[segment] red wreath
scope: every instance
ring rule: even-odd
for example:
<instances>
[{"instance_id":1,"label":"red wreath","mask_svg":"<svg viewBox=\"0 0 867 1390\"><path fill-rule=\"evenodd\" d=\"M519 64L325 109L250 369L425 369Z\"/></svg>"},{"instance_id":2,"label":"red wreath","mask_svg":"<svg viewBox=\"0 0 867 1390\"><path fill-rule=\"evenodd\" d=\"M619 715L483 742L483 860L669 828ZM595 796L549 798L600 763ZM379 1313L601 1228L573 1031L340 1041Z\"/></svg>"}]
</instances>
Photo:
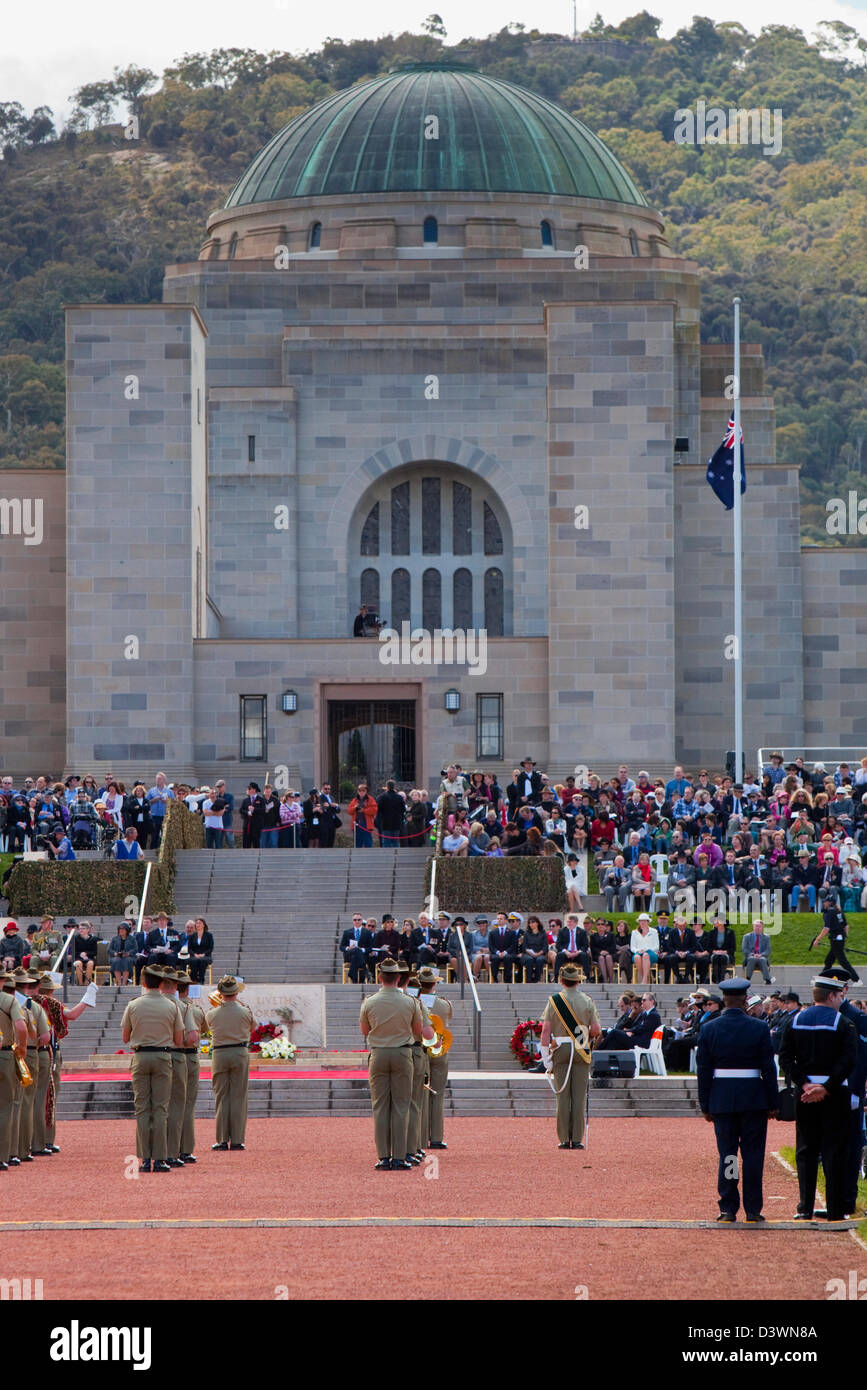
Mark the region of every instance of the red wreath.
<instances>
[{"instance_id":1,"label":"red wreath","mask_svg":"<svg viewBox=\"0 0 867 1390\"><path fill-rule=\"evenodd\" d=\"M259 1025L252 1031L250 1038L250 1050L256 1052L260 1051L261 1043L277 1036L278 1025L271 1022Z\"/></svg>"},{"instance_id":2,"label":"red wreath","mask_svg":"<svg viewBox=\"0 0 867 1390\"><path fill-rule=\"evenodd\" d=\"M543 1027L541 1020L526 1020L518 1024L513 1033L510 1042L511 1050L523 1068L527 1069L538 1061L538 1052L531 1051L527 1044L528 1034L539 1038Z\"/></svg>"}]
</instances>

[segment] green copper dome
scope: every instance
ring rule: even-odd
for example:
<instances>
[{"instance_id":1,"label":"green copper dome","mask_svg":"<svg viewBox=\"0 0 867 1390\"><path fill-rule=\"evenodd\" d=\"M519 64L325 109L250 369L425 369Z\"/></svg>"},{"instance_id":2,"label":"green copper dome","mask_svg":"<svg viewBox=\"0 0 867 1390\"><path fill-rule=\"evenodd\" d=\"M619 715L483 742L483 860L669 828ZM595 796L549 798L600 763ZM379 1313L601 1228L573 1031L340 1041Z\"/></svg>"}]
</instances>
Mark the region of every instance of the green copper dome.
<instances>
[{"instance_id":1,"label":"green copper dome","mask_svg":"<svg viewBox=\"0 0 867 1390\"><path fill-rule=\"evenodd\" d=\"M310 196L450 191L535 194L595 198L645 206L646 201L621 164L588 128L556 105L526 89L454 64L415 64L343 91L321 102L291 122L265 146L231 192L225 207ZM435 128L429 117L437 117L439 138L425 138Z\"/></svg>"}]
</instances>

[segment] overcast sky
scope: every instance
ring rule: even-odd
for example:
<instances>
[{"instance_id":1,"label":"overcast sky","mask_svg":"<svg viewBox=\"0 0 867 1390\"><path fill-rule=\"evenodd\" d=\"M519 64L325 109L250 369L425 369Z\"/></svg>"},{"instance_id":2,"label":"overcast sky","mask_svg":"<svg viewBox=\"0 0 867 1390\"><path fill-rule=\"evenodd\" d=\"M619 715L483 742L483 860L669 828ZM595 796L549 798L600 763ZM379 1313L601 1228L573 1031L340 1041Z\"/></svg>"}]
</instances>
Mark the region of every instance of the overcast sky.
<instances>
[{"instance_id":1,"label":"overcast sky","mask_svg":"<svg viewBox=\"0 0 867 1390\"><path fill-rule=\"evenodd\" d=\"M44 0L39 4L10 1L4 8L0 57L0 101L18 100L28 109L46 103L60 119L69 112L69 95L84 83L110 77L114 67L135 63L158 72L185 53L224 47L286 50L297 54L318 47L325 38L372 38L388 32L419 31L422 21L434 10L442 15L450 42L495 32L511 20L552 32L571 33L573 0L460 0L420 0L409 6L405 0L369 0L364 4L336 0L332 3L299 5L297 0L151 0L145 4L126 6L119 0ZM578 28L587 27L598 9L611 24L646 8L662 20L664 36L689 23L695 13L717 21L735 20L754 32L767 23L800 26L809 37L817 21L839 19L867 35L867 1L805 0L624 0L578 0Z\"/></svg>"}]
</instances>

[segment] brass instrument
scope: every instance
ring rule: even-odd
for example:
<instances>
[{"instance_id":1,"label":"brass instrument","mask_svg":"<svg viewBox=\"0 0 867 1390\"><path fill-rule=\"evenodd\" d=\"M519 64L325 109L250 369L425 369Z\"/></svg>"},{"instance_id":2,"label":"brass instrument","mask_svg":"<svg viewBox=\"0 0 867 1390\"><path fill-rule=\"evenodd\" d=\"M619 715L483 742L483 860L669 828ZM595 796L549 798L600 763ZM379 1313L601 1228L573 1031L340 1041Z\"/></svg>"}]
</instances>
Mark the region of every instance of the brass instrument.
<instances>
[{"instance_id":1,"label":"brass instrument","mask_svg":"<svg viewBox=\"0 0 867 1390\"><path fill-rule=\"evenodd\" d=\"M34 1085L34 1079L26 1061L24 1057L19 1055L18 1051L14 1051L13 1053L17 1078L22 1087L27 1088Z\"/></svg>"},{"instance_id":2,"label":"brass instrument","mask_svg":"<svg viewBox=\"0 0 867 1390\"><path fill-rule=\"evenodd\" d=\"M429 1057L437 1058L447 1054L451 1047L453 1040L453 1035L439 1015L428 1012L427 1020L437 1036L433 1039L422 1039L422 1043L426 1050Z\"/></svg>"}]
</instances>

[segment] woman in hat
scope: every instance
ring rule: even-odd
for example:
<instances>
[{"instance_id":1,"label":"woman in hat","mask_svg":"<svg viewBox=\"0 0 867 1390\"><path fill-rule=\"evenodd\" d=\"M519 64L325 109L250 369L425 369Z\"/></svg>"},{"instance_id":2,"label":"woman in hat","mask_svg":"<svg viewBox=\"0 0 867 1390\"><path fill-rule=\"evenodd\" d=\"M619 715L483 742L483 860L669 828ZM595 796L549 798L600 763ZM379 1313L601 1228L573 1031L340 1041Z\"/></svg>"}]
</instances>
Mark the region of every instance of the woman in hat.
<instances>
[{"instance_id":1,"label":"woman in hat","mask_svg":"<svg viewBox=\"0 0 867 1390\"><path fill-rule=\"evenodd\" d=\"M650 984L651 966L658 963L659 955L659 936L657 930L651 926L650 918L647 913L641 913L638 918L636 929L631 933L630 944L637 981L645 985Z\"/></svg>"},{"instance_id":2,"label":"woman in hat","mask_svg":"<svg viewBox=\"0 0 867 1390\"><path fill-rule=\"evenodd\" d=\"M617 950L617 941L611 926L606 918L600 918L589 924L589 934L591 958L603 983L612 983L614 976L614 963Z\"/></svg>"},{"instance_id":3,"label":"woman in hat","mask_svg":"<svg viewBox=\"0 0 867 1390\"><path fill-rule=\"evenodd\" d=\"M109 967L117 987L127 986L134 969L137 947L128 922L124 921L119 926L116 934L112 939L109 945Z\"/></svg>"}]
</instances>

